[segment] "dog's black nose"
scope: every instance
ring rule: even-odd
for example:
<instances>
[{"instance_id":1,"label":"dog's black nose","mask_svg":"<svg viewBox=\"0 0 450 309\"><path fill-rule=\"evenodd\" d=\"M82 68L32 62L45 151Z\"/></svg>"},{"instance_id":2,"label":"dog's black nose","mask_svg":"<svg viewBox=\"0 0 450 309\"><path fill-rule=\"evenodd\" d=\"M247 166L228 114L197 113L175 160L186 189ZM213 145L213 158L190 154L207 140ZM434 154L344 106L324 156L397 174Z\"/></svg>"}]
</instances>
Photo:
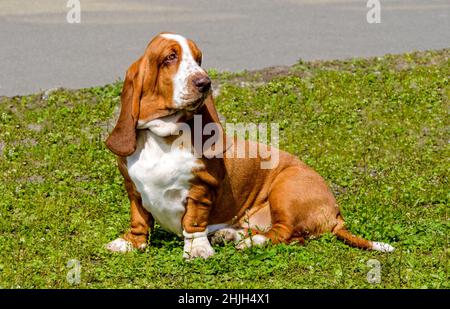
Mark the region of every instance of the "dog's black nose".
<instances>
[{"instance_id":1,"label":"dog's black nose","mask_svg":"<svg viewBox=\"0 0 450 309\"><path fill-rule=\"evenodd\" d=\"M210 89L211 85L211 81L209 77L207 76L201 76L203 77L195 78L193 80L194 85L198 88L199 91L203 93L208 91Z\"/></svg>"}]
</instances>

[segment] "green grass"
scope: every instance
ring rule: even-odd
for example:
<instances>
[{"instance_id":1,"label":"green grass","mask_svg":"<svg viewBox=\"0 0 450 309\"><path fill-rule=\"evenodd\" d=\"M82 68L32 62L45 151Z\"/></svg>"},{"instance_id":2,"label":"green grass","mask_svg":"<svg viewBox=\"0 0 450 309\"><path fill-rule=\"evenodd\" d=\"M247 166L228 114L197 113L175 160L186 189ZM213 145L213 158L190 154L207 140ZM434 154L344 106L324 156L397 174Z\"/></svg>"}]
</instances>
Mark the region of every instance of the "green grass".
<instances>
[{"instance_id":1,"label":"green grass","mask_svg":"<svg viewBox=\"0 0 450 309\"><path fill-rule=\"evenodd\" d=\"M213 71L216 89L220 84L221 93L217 100L218 108L229 122L278 122L280 126L280 147L298 156L321 174L333 189L351 231L369 239L391 243L398 249L392 254L364 251L349 247L329 235L307 242L305 246L281 245L238 252L233 246L215 247L217 254L210 259L185 262L182 258L182 240L157 228L151 236L151 245L144 253L110 254L103 246L128 228L129 206L114 156L105 148L103 141L111 125L114 111L119 103L121 83L81 90L59 90L51 93L0 99L0 286L4 288L352 288L448 288L448 239L449 101L450 49L377 58L322 62L301 62L289 68L235 74ZM71 286L66 279L71 258L81 262L81 283ZM371 259L379 260L381 267L381 283L369 284L366 278L370 268L366 263Z\"/></svg>"}]
</instances>

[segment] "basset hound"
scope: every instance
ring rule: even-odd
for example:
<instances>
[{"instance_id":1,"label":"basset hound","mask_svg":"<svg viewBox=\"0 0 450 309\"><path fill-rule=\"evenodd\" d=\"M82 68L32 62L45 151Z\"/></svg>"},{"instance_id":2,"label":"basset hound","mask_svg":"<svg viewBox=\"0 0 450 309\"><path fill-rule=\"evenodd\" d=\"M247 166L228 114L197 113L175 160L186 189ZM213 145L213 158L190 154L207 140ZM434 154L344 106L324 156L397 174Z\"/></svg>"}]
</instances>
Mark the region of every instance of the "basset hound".
<instances>
[{"instance_id":1,"label":"basset hound","mask_svg":"<svg viewBox=\"0 0 450 309\"><path fill-rule=\"evenodd\" d=\"M389 252L395 249L387 243L374 242L352 235L344 226L344 221L334 197L323 178L311 168L291 154L262 144L226 135L213 102L210 78L201 66L202 53L194 42L180 35L169 33L161 33L152 39L142 56L128 68L121 95L121 109L117 123L106 141L106 145L117 157L119 169L125 180L125 186L131 205L131 229L121 237L107 244L107 250L118 252L127 252L135 248L143 250L148 244L149 234L156 220L163 229L184 237L184 258L189 259L198 257L207 258L215 253L211 243L235 242L238 249L267 244L288 243L294 241L303 242L306 237L317 236L329 231L348 244L359 248ZM270 156L250 155L253 148L270 150ZM276 164L267 169L261 166L273 156L277 157ZM200 128L195 128L197 119L201 122Z\"/></svg>"}]
</instances>

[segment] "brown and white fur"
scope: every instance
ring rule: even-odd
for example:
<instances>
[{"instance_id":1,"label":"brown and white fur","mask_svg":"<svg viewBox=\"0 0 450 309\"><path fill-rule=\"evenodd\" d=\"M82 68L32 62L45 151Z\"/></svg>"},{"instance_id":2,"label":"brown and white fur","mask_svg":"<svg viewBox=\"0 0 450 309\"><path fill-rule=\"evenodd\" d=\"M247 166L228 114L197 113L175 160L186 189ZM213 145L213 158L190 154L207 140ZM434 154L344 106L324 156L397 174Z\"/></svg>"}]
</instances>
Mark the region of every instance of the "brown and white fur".
<instances>
[{"instance_id":1,"label":"brown and white fur","mask_svg":"<svg viewBox=\"0 0 450 309\"><path fill-rule=\"evenodd\" d=\"M125 185L131 205L131 229L121 237L109 243L107 247L110 251L126 252L135 248L142 249L147 246L149 233L156 219L163 229L184 237L184 257L188 259L199 257L206 258L214 254L211 242L234 241L239 250L256 245L296 242L303 242L305 238L331 232L351 246L387 252L394 251L393 247L385 243L369 241L353 235L344 226L344 221L335 199L321 176L293 155L277 149L278 164L271 169L261 169L262 158L238 158L236 152L239 146L255 146L255 143L226 136L221 126L213 101L209 77L201 67L202 54L194 42L179 35L163 33L153 38L146 49L144 55L131 65L127 72L121 96L121 111L116 125L106 142L109 149L118 156L119 169L125 180ZM225 147L213 147L209 150L216 154L227 153L222 156L195 156L192 147L172 147L182 124L193 127L193 115L202 115L203 125L214 122L220 130L219 139ZM202 136L202 141L209 136Z\"/></svg>"}]
</instances>

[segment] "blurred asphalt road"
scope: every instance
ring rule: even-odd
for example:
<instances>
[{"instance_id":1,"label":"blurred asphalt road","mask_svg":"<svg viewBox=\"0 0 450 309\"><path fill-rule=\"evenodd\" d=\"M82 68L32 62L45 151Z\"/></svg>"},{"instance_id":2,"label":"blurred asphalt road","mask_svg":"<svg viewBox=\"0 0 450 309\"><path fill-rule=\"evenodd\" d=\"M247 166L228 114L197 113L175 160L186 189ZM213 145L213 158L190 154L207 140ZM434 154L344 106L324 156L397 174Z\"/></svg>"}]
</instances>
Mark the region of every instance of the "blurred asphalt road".
<instances>
[{"instance_id":1,"label":"blurred asphalt road","mask_svg":"<svg viewBox=\"0 0 450 309\"><path fill-rule=\"evenodd\" d=\"M370 56L419 50L450 47L450 0L381 0L381 24L367 24L367 0L227 0L150 0L81 0L81 24L70 24L66 23L67 0L0 0L0 95L27 94L59 86L78 88L105 84L123 77L128 66L141 55L150 38L162 31L170 31L182 34L196 41L204 53L204 67L236 71L247 69L256 69L269 66L294 64L299 58L306 60L344 58L359 56Z\"/></svg>"}]
</instances>

